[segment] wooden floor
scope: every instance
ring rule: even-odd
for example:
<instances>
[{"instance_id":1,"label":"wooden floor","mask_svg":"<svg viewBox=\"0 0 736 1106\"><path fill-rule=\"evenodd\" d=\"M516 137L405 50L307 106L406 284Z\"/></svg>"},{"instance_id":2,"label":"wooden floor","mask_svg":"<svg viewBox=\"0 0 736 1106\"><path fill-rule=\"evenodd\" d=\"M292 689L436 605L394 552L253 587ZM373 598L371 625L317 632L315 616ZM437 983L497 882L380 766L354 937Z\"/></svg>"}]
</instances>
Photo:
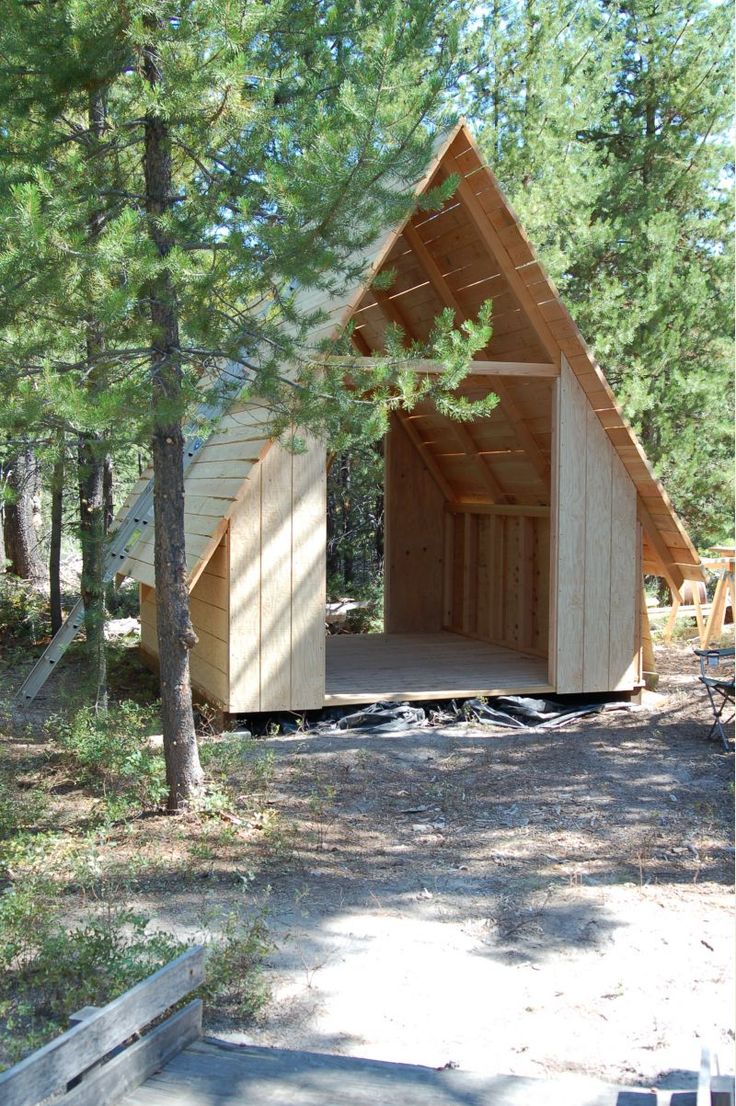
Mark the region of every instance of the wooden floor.
<instances>
[{"instance_id":1,"label":"wooden floor","mask_svg":"<svg viewBox=\"0 0 736 1106\"><path fill-rule=\"evenodd\" d=\"M492 695L539 693L554 690L548 682L546 660L447 632L431 634L351 634L329 636L327 641L325 705L332 705L370 702L380 700L396 701Z\"/></svg>"},{"instance_id":2,"label":"wooden floor","mask_svg":"<svg viewBox=\"0 0 736 1106\"><path fill-rule=\"evenodd\" d=\"M204 1039L191 1044L137 1089L120 1100L118 1106L675 1106L695 1106L696 1094L619 1089L574 1076L543 1080L506 1076L480 1076L465 1072L382 1062L334 1055L235 1045Z\"/></svg>"}]
</instances>

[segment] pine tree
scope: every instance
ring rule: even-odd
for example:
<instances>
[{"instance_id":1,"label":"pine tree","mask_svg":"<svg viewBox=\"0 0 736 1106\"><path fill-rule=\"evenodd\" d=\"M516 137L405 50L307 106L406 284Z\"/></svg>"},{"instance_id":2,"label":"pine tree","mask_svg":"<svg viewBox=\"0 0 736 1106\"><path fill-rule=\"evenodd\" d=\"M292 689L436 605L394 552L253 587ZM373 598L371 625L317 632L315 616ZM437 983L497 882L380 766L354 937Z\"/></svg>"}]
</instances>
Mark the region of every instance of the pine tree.
<instances>
[{"instance_id":1,"label":"pine tree","mask_svg":"<svg viewBox=\"0 0 736 1106\"><path fill-rule=\"evenodd\" d=\"M317 320L298 314L293 289L353 279L361 267L360 253L381 228L409 212L408 188L428 160L435 130L445 122L443 97L458 79L457 34L462 6L428 0L321 3L212 0L114 3L97 0L39 0L37 4L1 3L0 102L13 84L16 108L31 139L32 155L10 148L23 167L5 221L9 260L2 275L18 306L20 281L37 309L22 329L8 308L2 357L22 389L32 375L65 413L84 394L87 429L114 425L126 408L142 417L153 444L158 622L164 740L172 810L192 797L201 785L189 691L188 654L196 639L189 619L184 559L182 429L185 414L225 362L244 372L248 390L272 408L274 431L286 431L299 449L297 427L380 433L398 386L411 403L416 383L384 366L352 373L373 395L369 416L345 387L340 365L318 370L304 337ZM439 385L449 409L453 384L488 333L482 319L460 344L448 337L448 319L436 342L452 369ZM99 135L89 117L91 96L104 98L104 120ZM91 400L89 381L102 375L106 384Z\"/></svg>"},{"instance_id":2,"label":"pine tree","mask_svg":"<svg viewBox=\"0 0 736 1106\"><path fill-rule=\"evenodd\" d=\"M729 8L702 0L586 0L556 4L541 0L496 0L480 32L489 59L476 76L469 111L481 122L483 147L547 267L616 390L649 455L698 545L729 537L732 515L732 440L731 416L732 316L731 155L725 136L730 123L732 55Z\"/></svg>"},{"instance_id":3,"label":"pine tree","mask_svg":"<svg viewBox=\"0 0 736 1106\"><path fill-rule=\"evenodd\" d=\"M733 65L730 12L726 6L695 0L683 3L626 1L617 11L617 76L600 123L582 136L602 157L606 172L592 218L596 230L570 281L571 294L581 305L581 324L597 338L597 347L652 460L700 545L730 538L733 511L732 414L733 317L732 186L731 147L725 136L731 121L730 90Z\"/></svg>"}]
</instances>

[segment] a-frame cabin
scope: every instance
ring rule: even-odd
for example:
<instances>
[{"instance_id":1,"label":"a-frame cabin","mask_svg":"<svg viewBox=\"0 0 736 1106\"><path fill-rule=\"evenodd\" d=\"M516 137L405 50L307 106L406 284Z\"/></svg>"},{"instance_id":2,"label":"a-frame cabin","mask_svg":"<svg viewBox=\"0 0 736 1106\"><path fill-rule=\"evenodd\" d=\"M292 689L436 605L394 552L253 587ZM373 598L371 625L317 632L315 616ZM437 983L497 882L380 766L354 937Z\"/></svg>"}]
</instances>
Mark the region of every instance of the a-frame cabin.
<instances>
[{"instance_id":1,"label":"a-frame cabin","mask_svg":"<svg viewBox=\"0 0 736 1106\"><path fill-rule=\"evenodd\" d=\"M497 394L500 402L490 417L463 424L450 421L426 403L394 417L385 447L385 634L325 636L325 451L315 443L307 454L293 455L269 439L266 414L255 404L235 404L186 475L187 564L190 574L192 619L200 641L191 655L194 688L229 713L320 708L324 704L488 694L634 691L642 680L641 643L647 629L642 604L642 573L662 575L673 590L702 575L699 558L598 367L464 124L441 142L418 194L454 172L461 180L454 196L439 212L417 214L377 242L366 261L365 278L353 288L301 293L301 307L326 313L312 341L340 334L351 320L357 354L382 350L387 324L398 323L410 338L425 339L439 310L451 306L458 324L491 298L493 337L461 389L470 395ZM122 570L141 584L142 652L154 665L157 657L152 533L136 547ZM371 282L387 268L396 274L389 291L374 289Z\"/></svg>"}]
</instances>

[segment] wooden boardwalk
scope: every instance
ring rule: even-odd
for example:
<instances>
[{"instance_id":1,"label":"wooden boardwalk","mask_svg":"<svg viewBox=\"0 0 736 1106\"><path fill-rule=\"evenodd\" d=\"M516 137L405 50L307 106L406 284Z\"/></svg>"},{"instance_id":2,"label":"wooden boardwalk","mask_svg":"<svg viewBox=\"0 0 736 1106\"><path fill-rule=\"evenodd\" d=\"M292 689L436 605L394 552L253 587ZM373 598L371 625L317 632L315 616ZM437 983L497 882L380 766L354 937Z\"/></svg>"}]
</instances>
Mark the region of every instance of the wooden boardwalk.
<instances>
[{"instance_id":1,"label":"wooden boardwalk","mask_svg":"<svg viewBox=\"0 0 736 1106\"><path fill-rule=\"evenodd\" d=\"M696 1106L696 1093L615 1088L578 1077L560 1077L550 1081L509 1076L481 1076L454 1070L446 1070L299 1051L232 1045L209 1038L194 1042L168 1062L165 1067L119 1101L119 1106Z\"/></svg>"},{"instance_id":2,"label":"wooden boardwalk","mask_svg":"<svg viewBox=\"0 0 736 1106\"><path fill-rule=\"evenodd\" d=\"M547 660L449 632L421 634L410 633L337 635L327 638L325 705L334 705L389 700L397 701L463 697L483 695L536 694L554 690L548 681Z\"/></svg>"}]
</instances>

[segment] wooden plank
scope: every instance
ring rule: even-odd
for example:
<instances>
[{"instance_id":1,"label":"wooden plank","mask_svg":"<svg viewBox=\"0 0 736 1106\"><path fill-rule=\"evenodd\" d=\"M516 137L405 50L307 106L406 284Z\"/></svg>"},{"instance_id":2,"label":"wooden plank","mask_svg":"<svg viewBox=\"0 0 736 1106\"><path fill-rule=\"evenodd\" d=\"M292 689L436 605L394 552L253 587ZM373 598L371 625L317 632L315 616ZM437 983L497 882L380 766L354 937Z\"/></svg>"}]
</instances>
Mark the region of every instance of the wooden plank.
<instances>
[{"instance_id":1,"label":"wooden plank","mask_svg":"<svg viewBox=\"0 0 736 1106\"><path fill-rule=\"evenodd\" d=\"M241 481L247 479L253 464L258 463L258 455L254 457L242 457L219 459L211 459L204 456L195 463L187 476L187 481L218 480L222 478Z\"/></svg>"},{"instance_id":2,"label":"wooden plank","mask_svg":"<svg viewBox=\"0 0 736 1106\"><path fill-rule=\"evenodd\" d=\"M225 477L216 479L206 478L199 479L193 472L186 477L185 488L187 495L210 498L222 502L224 511L224 501L236 499L246 477Z\"/></svg>"},{"instance_id":3,"label":"wooden plank","mask_svg":"<svg viewBox=\"0 0 736 1106\"><path fill-rule=\"evenodd\" d=\"M465 455L470 459L474 466L475 471L493 501L507 502L511 497L503 488L492 471L488 455L481 455L470 431L465 424L447 419L447 423Z\"/></svg>"},{"instance_id":4,"label":"wooden plank","mask_svg":"<svg viewBox=\"0 0 736 1106\"><path fill-rule=\"evenodd\" d=\"M623 1106L685 1106L689 1096L676 1092L653 1092L646 1088L617 1088L582 1076L558 1074L548 1079L492 1074L363 1059L358 1057L253 1046L204 1039L176 1056L165 1070L152 1078L149 1084L125 1098L121 1106L283 1106L462 1106Z\"/></svg>"},{"instance_id":5,"label":"wooden plank","mask_svg":"<svg viewBox=\"0 0 736 1106\"><path fill-rule=\"evenodd\" d=\"M193 594L190 598L190 611L193 624L197 633L201 629L224 642L228 643L229 631L227 613L224 609L214 606L201 600Z\"/></svg>"},{"instance_id":6,"label":"wooden plank","mask_svg":"<svg viewBox=\"0 0 736 1106\"><path fill-rule=\"evenodd\" d=\"M307 452L293 457L292 504L292 567L290 600L291 604L291 705L293 709L319 709L323 706L325 686L325 630L324 626L326 563L326 508L325 447L315 440L310 440Z\"/></svg>"},{"instance_id":7,"label":"wooden plank","mask_svg":"<svg viewBox=\"0 0 736 1106\"><path fill-rule=\"evenodd\" d=\"M550 528L549 519L537 517L529 520L533 523L533 597L532 620L532 646L540 655L547 656L549 645L550 563Z\"/></svg>"},{"instance_id":8,"label":"wooden plank","mask_svg":"<svg viewBox=\"0 0 736 1106\"><path fill-rule=\"evenodd\" d=\"M586 514L585 539L584 602L583 641L583 692L596 692L609 690L611 578L612 448L593 411L586 403L587 427L585 461L586 475L585 506Z\"/></svg>"},{"instance_id":9,"label":"wooden plank","mask_svg":"<svg viewBox=\"0 0 736 1106\"><path fill-rule=\"evenodd\" d=\"M62 1097L56 1106L114 1106L123 1095L138 1087L154 1073L162 1068L176 1055L201 1036L202 1018L202 1000L194 1000L155 1028L143 1038L128 1047L85 1079L79 1086Z\"/></svg>"},{"instance_id":10,"label":"wooden plank","mask_svg":"<svg viewBox=\"0 0 736 1106\"><path fill-rule=\"evenodd\" d=\"M557 687L558 615L559 583L559 559L558 555L559 539L559 487L560 475L559 430L561 418L561 383L559 378L553 385L551 431L550 529L549 534L549 555L548 564L549 586L548 643L547 649L548 661L548 677L553 686Z\"/></svg>"},{"instance_id":11,"label":"wooden plank","mask_svg":"<svg viewBox=\"0 0 736 1106\"><path fill-rule=\"evenodd\" d=\"M446 509L456 513L467 513L481 515L494 515L517 516L532 518L550 518L550 507L545 505L490 503L466 502L460 499L448 504Z\"/></svg>"},{"instance_id":12,"label":"wooden plank","mask_svg":"<svg viewBox=\"0 0 736 1106\"><path fill-rule=\"evenodd\" d=\"M641 645L641 677L646 687L652 690L656 687L658 679L657 675L656 664L646 600L646 591L642 584L640 591L639 618L639 626Z\"/></svg>"},{"instance_id":13,"label":"wooden plank","mask_svg":"<svg viewBox=\"0 0 736 1106\"><path fill-rule=\"evenodd\" d=\"M191 593L194 597L211 606L227 611L228 605L228 589L227 584L222 578L210 575L204 572L198 578Z\"/></svg>"},{"instance_id":14,"label":"wooden plank","mask_svg":"<svg viewBox=\"0 0 736 1106\"><path fill-rule=\"evenodd\" d=\"M503 377L538 379L555 379L559 374L559 366L553 363L548 363L517 361L487 360L480 359L471 361L469 375L488 377L504 376ZM445 371L445 367L440 361L420 358L402 358L400 363L402 369L419 373L439 375ZM342 363L349 367L350 358L329 357L325 360ZM363 355L370 358L371 362L376 362L376 358L363 350ZM364 338L358 338L364 347L370 350ZM353 332L353 341L359 334L358 330Z\"/></svg>"},{"instance_id":15,"label":"wooden plank","mask_svg":"<svg viewBox=\"0 0 736 1106\"><path fill-rule=\"evenodd\" d=\"M464 565L462 622L463 632L470 634L476 632L478 571L478 539L477 518L467 513L464 517Z\"/></svg>"},{"instance_id":16,"label":"wooden plank","mask_svg":"<svg viewBox=\"0 0 736 1106\"><path fill-rule=\"evenodd\" d=\"M434 634L400 633L396 634L336 635L327 639L327 675L325 703L415 700L425 698L448 698L478 694L523 694L552 690L546 679L546 660L456 633L443 632Z\"/></svg>"},{"instance_id":17,"label":"wooden plank","mask_svg":"<svg viewBox=\"0 0 736 1106\"><path fill-rule=\"evenodd\" d=\"M556 648L557 668L556 689L560 694L579 693L583 691L583 639L585 560L587 401L567 363L563 360L560 381L560 395L558 437L559 470L557 516L557 631Z\"/></svg>"},{"instance_id":18,"label":"wooden plank","mask_svg":"<svg viewBox=\"0 0 736 1106\"><path fill-rule=\"evenodd\" d=\"M397 426L405 423L394 415L386 442L385 465L385 563L387 567L385 586L385 610L386 630L393 632L430 632L441 628L444 618L444 604L442 590L439 585L444 569L444 545L443 520L445 500L425 463L425 457L414 449L409 438Z\"/></svg>"},{"instance_id":19,"label":"wooden plank","mask_svg":"<svg viewBox=\"0 0 736 1106\"><path fill-rule=\"evenodd\" d=\"M258 466L247 485L243 499L237 504L230 521L229 629L229 674L228 707L231 712L247 712L260 710L261 573L261 482L263 469L268 458Z\"/></svg>"},{"instance_id":20,"label":"wooden plank","mask_svg":"<svg viewBox=\"0 0 736 1106\"><path fill-rule=\"evenodd\" d=\"M190 671L192 686L204 696L209 702L214 702L227 709L229 689L229 682L227 674L218 667L194 651L190 655Z\"/></svg>"},{"instance_id":21,"label":"wooden plank","mask_svg":"<svg viewBox=\"0 0 736 1106\"><path fill-rule=\"evenodd\" d=\"M523 650L534 647L533 632L533 614L535 593L534 586L534 532L532 519L521 516L518 521L519 547L519 586L517 598L517 615L519 630L519 645Z\"/></svg>"},{"instance_id":22,"label":"wooden plank","mask_svg":"<svg viewBox=\"0 0 736 1106\"><path fill-rule=\"evenodd\" d=\"M291 631L292 455L277 444L271 451L262 465L261 508L261 710L288 710L291 705Z\"/></svg>"},{"instance_id":23,"label":"wooden plank","mask_svg":"<svg viewBox=\"0 0 736 1106\"><path fill-rule=\"evenodd\" d=\"M454 517L450 514L446 514L444 520L443 569L443 599L442 628L447 630L452 624L454 545Z\"/></svg>"},{"instance_id":24,"label":"wooden plank","mask_svg":"<svg viewBox=\"0 0 736 1106\"><path fill-rule=\"evenodd\" d=\"M609 670L607 690L633 690L637 682L637 663L636 612L640 575L638 561L638 534L636 514L636 490L619 458L614 454L612 460L611 538L610 569L610 637Z\"/></svg>"},{"instance_id":25,"label":"wooden plank","mask_svg":"<svg viewBox=\"0 0 736 1106\"><path fill-rule=\"evenodd\" d=\"M647 539L660 561L661 567L660 573L667 582L673 592L677 592L684 582L684 578L680 569L674 562L673 556L657 525L652 518L647 507L641 496L639 494L637 506L638 516L643 526Z\"/></svg>"},{"instance_id":26,"label":"wooden plank","mask_svg":"<svg viewBox=\"0 0 736 1106\"><path fill-rule=\"evenodd\" d=\"M260 458L262 450L266 448L270 440L259 436L245 440L237 440L233 434L226 442L221 444L215 443L209 444L204 448L201 459L196 462L195 467L198 473L202 466L230 461L248 464L256 463Z\"/></svg>"},{"instance_id":27,"label":"wooden plank","mask_svg":"<svg viewBox=\"0 0 736 1106\"><path fill-rule=\"evenodd\" d=\"M533 299L522 279L517 273L515 266L498 234L485 213L467 180L461 179L457 192L458 196L462 201L477 232L489 251L501 265L507 280L518 300L527 313L534 330L551 361L556 362L559 352L558 344L541 316ZM452 159L448 159L451 171L453 170Z\"/></svg>"},{"instance_id":28,"label":"wooden plank","mask_svg":"<svg viewBox=\"0 0 736 1106\"><path fill-rule=\"evenodd\" d=\"M491 516L481 515L476 515L476 546L477 568L475 592L475 605L476 609L475 630L476 636L485 641L489 641L490 596L491 582L489 571L489 533L492 521Z\"/></svg>"},{"instance_id":29,"label":"wooden plank","mask_svg":"<svg viewBox=\"0 0 736 1106\"><path fill-rule=\"evenodd\" d=\"M227 534L224 534L210 556L203 570L202 574L206 573L212 576L226 579L228 575L228 559Z\"/></svg>"},{"instance_id":30,"label":"wooden plank","mask_svg":"<svg viewBox=\"0 0 736 1106\"><path fill-rule=\"evenodd\" d=\"M0 1098L4 1106L33 1106L56 1092L138 1030L163 1014L173 1005L201 984L204 976L204 947L197 946L188 950L121 996L0 1075Z\"/></svg>"},{"instance_id":31,"label":"wooden plank","mask_svg":"<svg viewBox=\"0 0 736 1106\"><path fill-rule=\"evenodd\" d=\"M529 461L533 467L545 488L549 488L550 467L537 442L528 428L522 415L507 385L503 380L494 381L494 389L500 400L505 416L509 421Z\"/></svg>"},{"instance_id":32,"label":"wooden plank","mask_svg":"<svg viewBox=\"0 0 736 1106\"><path fill-rule=\"evenodd\" d=\"M413 419L403 411L396 412L398 422L421 457L423 463L428 470L445 499L451 501L456 498L456 493L444 476L430 447L422 438L415 426Z\"/></svg>"}]
</instances>

